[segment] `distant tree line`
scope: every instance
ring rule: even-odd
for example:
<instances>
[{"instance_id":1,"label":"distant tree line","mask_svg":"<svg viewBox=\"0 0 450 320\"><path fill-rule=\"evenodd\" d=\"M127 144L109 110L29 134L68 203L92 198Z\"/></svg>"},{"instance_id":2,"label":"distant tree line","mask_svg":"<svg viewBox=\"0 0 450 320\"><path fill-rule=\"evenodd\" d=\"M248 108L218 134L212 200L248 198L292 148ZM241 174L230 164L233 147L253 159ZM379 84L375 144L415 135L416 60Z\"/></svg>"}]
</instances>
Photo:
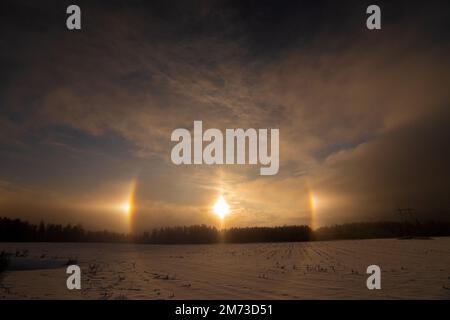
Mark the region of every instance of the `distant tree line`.
<instances>
[{"instance_id":1,"label":"distant tree line","mask_svg":"<svg viewBox=\"0 0 450 320\"><path fill-rule=\"evenodd\" d=\"M450 236L450 222L436 221L428 221L423 223L417 222L381 222L359 223L350 223L325 227L315 230L314 234L316 240L358 239L391 238L431 237L446 236Z\"/></svg>"},{"instance_id":2,"label":"distant tree line","mask_svg":"<svg viewBox=\"0 0 450 320\"><path fill-rule=\"evenodd\" d=\"M199 244L216 243L220 241L220 236L217 228L204 225L192 225L194 226L171 227L156 229L150 232L145 232L141 235L136 236L135 241L140 243L159 244Z\"/></svg>"},{"instance_id":3,"label":"distant tree line","mask_svg":"<svg viewBox=\"0 0 450 320\"><path fill-rule=\"evenodd\" d=\"M313 234L311 229L307 226L262 227L240 228L234 228L222 230L218 230L217 228L204 225L193 225L195 226L172 227L163 228L159 229L155 229L151 232L146 232L135 240L142 243L163 244L188 243L193 244L226 242L227 243L273 242L285 242L308 241L313 239Z\"/></svg>"},{"instance_id":4,"label":"distant tree line","mask_svg":"<svg viewBox=\"0 0 450 320\"><path fill-rule=\"evenodd\" d=\"M87 231L80 225L73 225L69 224L65 226L57 224L46 224L42 222L38 225L31 224L25 221L18 219L0 218L0 242L124 242L129 240L130 236L114 232L104 231Z\"/></svg>"},{"instance_id":5,"label":"distant tree line","mask_svg":"<svg viewBox=\"0 0 450 320\"><path fill-rule=\"evenodd\" d=\"M129 235L115 232L103 231L87 231L80 225L72 225L46 224L42 222L38 225L31 224L25 221L18 219L0 218L0 242L127 242L157 244L199 244L222 243L279 242L291 242L323 240L382 238L450 236L450 222L437 222L431 221L424 223L379 222L343 224L320 228L314 231L308 226L253 227L239 228L233 228L222 230L210 226L200 225L161 228L135 235Z\"/></svg>"}]
</instances>

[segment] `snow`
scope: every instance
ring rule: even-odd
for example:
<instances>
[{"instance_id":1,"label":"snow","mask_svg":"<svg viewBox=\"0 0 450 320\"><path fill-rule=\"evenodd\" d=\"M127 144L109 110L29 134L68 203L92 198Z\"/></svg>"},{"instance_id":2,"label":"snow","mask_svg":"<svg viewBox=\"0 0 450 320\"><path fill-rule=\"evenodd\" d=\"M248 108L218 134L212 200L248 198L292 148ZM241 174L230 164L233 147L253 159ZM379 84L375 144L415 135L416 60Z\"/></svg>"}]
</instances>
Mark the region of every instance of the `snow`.
<instances>
[{"instance_id":1,"label":"snow","mask_svg":"<svg viewBox=\"0 0 450 320\"><path fill-rule=\"evenodd\" d=\"M431 240L420 239L404 240L391 239L290 243L228 244L214 245L150 245L116 244L32 243L1 243L0 250L11 252L29 250L25 270L10 270L2 274L0 282L0 298L5 299L203 299L450 299L450 238L436 238ZM70 291L66 286L67 273L61 262L75 258L82 270L82 289ZM381 290L368 290L366 286L366 268L374 263L381 268ZM40 258L47 262L39 262Z\"/></svg>"}]
</instances>

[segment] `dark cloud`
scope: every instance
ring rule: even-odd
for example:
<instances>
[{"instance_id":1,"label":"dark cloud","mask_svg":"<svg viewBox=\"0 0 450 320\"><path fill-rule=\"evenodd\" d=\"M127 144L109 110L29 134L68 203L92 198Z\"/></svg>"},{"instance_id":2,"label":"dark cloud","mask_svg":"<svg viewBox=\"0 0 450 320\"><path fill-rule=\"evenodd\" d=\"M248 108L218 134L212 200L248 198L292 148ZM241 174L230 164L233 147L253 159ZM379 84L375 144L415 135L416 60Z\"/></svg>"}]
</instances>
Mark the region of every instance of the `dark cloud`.
<instances>
[{"instance_id":1,"label":"dark cloud","mask_svg":"<svg viewBox=\"0 0 450 320\"><path fill-rule=\"evenodd\" d=\"M448 166L450 159L450 152L446 147L450 141L450 132L449 125L450 117L449 108L440 112L386 132L383 136L362 144L355 148L338 152L329 157L322 168L317 172L317 189L337 200L335 205L331 204L324 213L325 220L333 220L336 214L349 220L357 218L361 220L368 220L376 218L393 219L398 208L414 208L418 217L422 219L447 219L450 211L449 191L450 183L450 173Z\"/></svg>"}]
</instances>

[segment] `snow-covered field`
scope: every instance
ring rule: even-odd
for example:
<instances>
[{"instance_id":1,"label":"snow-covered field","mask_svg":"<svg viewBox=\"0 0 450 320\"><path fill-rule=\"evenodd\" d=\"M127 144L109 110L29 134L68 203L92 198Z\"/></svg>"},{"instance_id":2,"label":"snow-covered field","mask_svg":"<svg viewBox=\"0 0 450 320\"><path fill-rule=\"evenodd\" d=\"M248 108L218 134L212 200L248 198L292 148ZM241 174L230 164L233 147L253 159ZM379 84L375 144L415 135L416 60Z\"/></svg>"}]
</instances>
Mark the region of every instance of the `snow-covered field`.
<instances>
[{"instance_id":1,"label":"snow-covered field","mask_svg":"<svg viewBox=\"0 0 450 320\"><path fill-rule=\"evenodd\" d=\"M395 299L414 298L437 299L450 299L450 238L436 238L432 240L397 240L393 239L294 243L284 243L162 246L150 245L112 244L2 243L0 249L10 252L29 250L28 261L35 261L36 266L45 269L8 271L0 276L0 299L7 299L177 299L377 299L382 298ZM69 258L76 259L82 270L82 290L67 290L65 267L55 267L55 261L64 261ZM382 271L381 290L368 290L366 286L366 267L373 264L379 265ZM15 264L22 265L18 259Z\"/></svg>"}]
</instances>

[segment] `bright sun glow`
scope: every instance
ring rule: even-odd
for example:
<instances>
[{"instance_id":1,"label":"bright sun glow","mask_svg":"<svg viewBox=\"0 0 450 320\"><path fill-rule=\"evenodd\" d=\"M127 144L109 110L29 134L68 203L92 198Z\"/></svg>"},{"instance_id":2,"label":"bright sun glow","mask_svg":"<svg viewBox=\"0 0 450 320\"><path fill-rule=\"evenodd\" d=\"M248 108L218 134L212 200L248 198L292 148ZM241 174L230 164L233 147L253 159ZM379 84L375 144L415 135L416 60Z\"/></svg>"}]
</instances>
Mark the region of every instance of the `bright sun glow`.
<instances>
[{"instance_id":1,"label":"bright sun glow","mask_svg":"<svg viewBox=\"0 0 450 320\"><path fill-rule=\"evenodd\" d=\"M128 203L124 203L122 206L122 208L121 208L124 214L129 214L131 207L130 203L126 202Z\"/></svg>"},{"instance_id":2,"label":"bright sun glow","mask_svg":"<svg viewBox=\"0 0 450 320\"><path fill-rule=\"evenodd\" d=\"M310 227L313 229L317 228L316 227L317 213L317 209L319 200L317 196L314 193L310 192L309 194L310 210L311 208L310 215Z\"/></svg>"},{"instance_id":3,"label":"bright sun glow","mask_svg":"<svg viewBox=\"0 0 450 320\"><path fill-rule=\"evenodd\" d=\"M312 195L310 200L312 209L315 210L317 210L318 202L318 197L314 195Z\"/></svg>"},{"instance_id":4,"label":"bright sun glow","mask_svg":"<svg viewBox=\"0 0 450 320\"><path fill-rule=\"evenodd\" d=\"M229 212L229 207L225 200L223 196L220 196L218 200L216 202L214 206L214 210L215 214L219 216L222 220Z\"/></svg>"}]
</instances>

